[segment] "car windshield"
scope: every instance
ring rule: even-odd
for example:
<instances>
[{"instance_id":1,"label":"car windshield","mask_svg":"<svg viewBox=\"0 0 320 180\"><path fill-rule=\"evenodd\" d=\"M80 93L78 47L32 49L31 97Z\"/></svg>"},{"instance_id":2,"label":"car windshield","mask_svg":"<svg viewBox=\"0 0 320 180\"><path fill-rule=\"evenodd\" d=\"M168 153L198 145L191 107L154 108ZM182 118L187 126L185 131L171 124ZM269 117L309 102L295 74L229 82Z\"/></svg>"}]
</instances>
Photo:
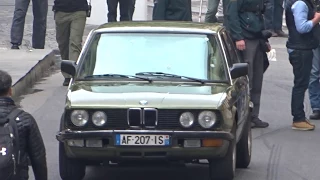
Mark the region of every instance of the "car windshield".
<instances>
[{"instance_id":1,"label":"car windshield","mask_svg":"<svg viewBox=\"0 0 320 180\"><path fill-rule=\"evenodd\" d=\"M110 79L113 76L98 76L105 74L118 74L130 76L142 75L146 77L153 74L147 73L140 72L157 72L173 74L179 76L168 76L167 79L174 78L180 76L184 76L206 80L219 81L227 80L227 76L225 70L225 64L218 46L217 40L212 36L197 34L142 33L102 33L95 36L84 56L83 63L80 64L80 70L78 78L95 77L106 78ZM153 76L152 79L156 80L161 76Z\"/></svg>"}]
</instances>

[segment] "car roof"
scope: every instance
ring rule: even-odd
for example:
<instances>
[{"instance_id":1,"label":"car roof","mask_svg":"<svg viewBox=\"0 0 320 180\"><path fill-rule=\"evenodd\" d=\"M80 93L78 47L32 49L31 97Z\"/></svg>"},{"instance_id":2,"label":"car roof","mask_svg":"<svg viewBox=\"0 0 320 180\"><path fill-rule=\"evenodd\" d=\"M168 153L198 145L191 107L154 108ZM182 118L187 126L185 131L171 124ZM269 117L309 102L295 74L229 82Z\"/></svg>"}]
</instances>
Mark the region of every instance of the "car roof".
<instances>
[{"instance_id":1,"label":"car roof","mask_svg":"<svg viewBox=\"0 0 320 180\"><path fill-rule=\"evenodd\" d=\"M170 32L189 33L210 34L214 34L224 27L221 24L217 23L203 23L193 22L173 21L129 21L125 22L116 22L103 24L98 27L93 31L98 32L104 33L113 32Z\"/></svg>"}]
</instances>

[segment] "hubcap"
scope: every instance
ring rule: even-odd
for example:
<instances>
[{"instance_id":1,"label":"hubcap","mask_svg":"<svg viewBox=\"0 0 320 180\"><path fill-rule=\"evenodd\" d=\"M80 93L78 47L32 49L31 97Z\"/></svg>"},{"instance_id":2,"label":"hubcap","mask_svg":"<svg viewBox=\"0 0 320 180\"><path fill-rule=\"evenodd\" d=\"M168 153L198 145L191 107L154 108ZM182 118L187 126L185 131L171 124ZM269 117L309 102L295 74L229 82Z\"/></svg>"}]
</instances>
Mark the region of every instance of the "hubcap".
<instances>
[{"instance_id":1,"label":"hubcap","mask_svg":"<svg viewBox=\"0 0 320 180\"><path fill-rule=\"evenodd\" d=\"M232 157L233 161L232 167L233 165L232 169L233 167L233 174L235 174L236 166L236 147L234 144Z\"/></svg>"},{"instance_id":2,"label":"hubcap","mask_svg":"<svg viewBox=\"0 0 320 180\"><path fill-rule=\"evenodd\" d=\"M248 139L248 144L247 142L248 148L249 157L251 157L252 149L252 136L251 132L252 134L251 128L250 126L248 136L249 136Z\"/></svg>"}]
</instances>

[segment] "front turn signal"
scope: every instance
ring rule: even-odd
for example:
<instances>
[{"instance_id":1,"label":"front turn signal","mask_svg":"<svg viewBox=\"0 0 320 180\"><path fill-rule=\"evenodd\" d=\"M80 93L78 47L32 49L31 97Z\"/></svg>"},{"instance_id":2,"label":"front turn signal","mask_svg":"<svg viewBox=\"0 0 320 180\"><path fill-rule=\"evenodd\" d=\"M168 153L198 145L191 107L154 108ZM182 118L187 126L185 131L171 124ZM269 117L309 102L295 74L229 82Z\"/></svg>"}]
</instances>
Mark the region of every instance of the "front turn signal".
<instances>
[{"instance_id":1,"label":"front turn signal","mask_svg":"<svg viewBox=\"0 0 320 180\"><path fill-rule=\"evenodd\" d=\"M219 139L203 139L202 142L202 146L205 147L221 147L223 144L223 140Z\"/></svg>"}]
</instances>

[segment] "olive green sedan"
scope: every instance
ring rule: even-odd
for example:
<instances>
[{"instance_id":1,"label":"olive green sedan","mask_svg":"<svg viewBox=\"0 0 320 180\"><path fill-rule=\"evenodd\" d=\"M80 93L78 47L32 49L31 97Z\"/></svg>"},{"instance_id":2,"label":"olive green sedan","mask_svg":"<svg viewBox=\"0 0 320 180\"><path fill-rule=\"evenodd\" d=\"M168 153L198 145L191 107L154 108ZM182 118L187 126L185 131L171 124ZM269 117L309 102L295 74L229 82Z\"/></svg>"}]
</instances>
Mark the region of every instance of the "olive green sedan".
<instances>
[{"instance_id":1,"label":"olive green sedan","mask_svg":"<svg viewBox=\"0 0 320 180\"><path fill-rule=\"evenodd\" d=\"M251 158L251 130L250 115L252 107L249 96L248 74L248 64L243 63L229 35L221 25L186 22L127 22L105 24L91 31L85 43L78 61L63 60L61 64L61 71L72 76L67 92L65 105L57 138L59 142L60 172L62 180L81 180L85 175L85 167L90 164L117 163L146 160L173 161L182 161L186 163L192 163L204 159L208 159L211 179L232 180L235 175L235 168L245 168L249 165Z\"/></svg>"}]
</instances>

